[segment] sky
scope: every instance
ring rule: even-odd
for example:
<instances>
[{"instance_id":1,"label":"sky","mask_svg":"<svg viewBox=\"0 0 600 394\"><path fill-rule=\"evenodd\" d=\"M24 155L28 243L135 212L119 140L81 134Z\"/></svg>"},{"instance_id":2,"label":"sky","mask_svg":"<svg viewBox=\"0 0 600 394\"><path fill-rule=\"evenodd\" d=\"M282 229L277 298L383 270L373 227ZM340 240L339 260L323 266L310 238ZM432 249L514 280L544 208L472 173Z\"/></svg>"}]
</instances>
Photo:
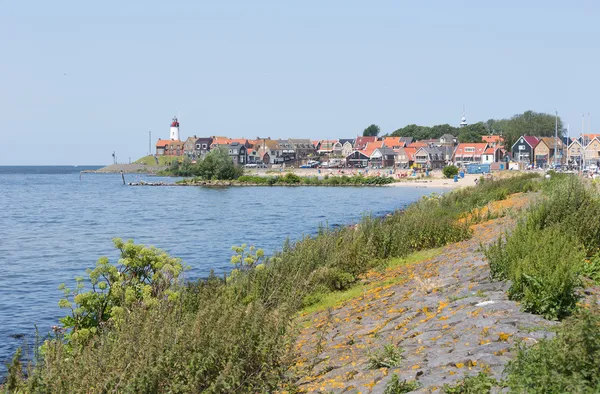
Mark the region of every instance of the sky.
<instances>
[{"instance_id":1,"label":"sky","mask_svg":"<svg viewBox=\"0 0 600 394\"><path fill-rule=\"evenodd\" d=\"M148 155L150 130L153 146L159 137L168 138L171 118L178 115L182 140L191 135L210 136L331 139L353 137L374 122L385 134L411 123L430 125L446 123L458 126L464 104L468 122L507 117L529 110L552 113L556 110L573 135L581 132L582 114L590 114L592 133L600 122L598 95L600 91L598 39L600 35L600 2L588 1L378 1L328 0L253 1L141 0L88 2L79 0L39 1L0 0L0 134L3 142L0 165L110 164L114 150L120 163Z\"/></svg>"}]
</instances>

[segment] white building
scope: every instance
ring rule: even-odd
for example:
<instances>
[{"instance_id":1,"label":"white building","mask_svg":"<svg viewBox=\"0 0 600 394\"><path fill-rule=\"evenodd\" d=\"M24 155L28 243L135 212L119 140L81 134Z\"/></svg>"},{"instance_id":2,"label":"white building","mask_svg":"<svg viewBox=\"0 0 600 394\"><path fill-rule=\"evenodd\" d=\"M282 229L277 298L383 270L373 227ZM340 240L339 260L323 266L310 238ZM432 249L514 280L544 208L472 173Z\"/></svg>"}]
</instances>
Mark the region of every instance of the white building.
<instances>
[{"instance_id":1,"label":"white building","mask_svg":"<svg viewBox=\"0 0 600 394\"><path fill-rule=\"evenodd\" d=\"M177 118L175 117L174 116L170 129L170 140L178 141L180 140L179 129L179 123Z\"/></svg>"}]
</instances>

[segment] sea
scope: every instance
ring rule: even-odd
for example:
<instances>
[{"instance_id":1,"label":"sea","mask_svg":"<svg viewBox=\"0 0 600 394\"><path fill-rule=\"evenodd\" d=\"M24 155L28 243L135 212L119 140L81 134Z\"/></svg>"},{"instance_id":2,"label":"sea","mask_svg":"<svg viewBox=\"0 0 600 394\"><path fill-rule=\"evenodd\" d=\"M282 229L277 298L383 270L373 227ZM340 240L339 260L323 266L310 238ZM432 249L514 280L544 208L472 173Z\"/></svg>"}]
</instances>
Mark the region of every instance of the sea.
<instances>
[{"instance_id":1,"label":"sea","mask_svg":"<svg viewBox=\"0 0 600 394\"><path fill-rule=\"evenodd\" d=\"M123 185L120 174L83 173L101 166L0 166L0 379L6 372L5 362L10 360L18 346L34 347L36 327L42 339L66 312L57 306L62 294L58 289L60 283L73 286L75 276L84 276L86 268L92 268L102 255L117 263L119 256L112 244L112 238L132 239L137 243L156 246L181 259L191 268L184 274L186 279L192 280L207 276L212 270L219 275L230 270L231 246L245 244L263 248L269 254L279 250L286 239L295 240L305 235L315 234L319 226L343 226L357 222L365 214L382 215L404 207L424 195L443 191L433 188L387 187L231 187L217 188L195 187L135 187ZM177 179L126 173L125 182L173 182Z\"/></svg>"}]
</instances>

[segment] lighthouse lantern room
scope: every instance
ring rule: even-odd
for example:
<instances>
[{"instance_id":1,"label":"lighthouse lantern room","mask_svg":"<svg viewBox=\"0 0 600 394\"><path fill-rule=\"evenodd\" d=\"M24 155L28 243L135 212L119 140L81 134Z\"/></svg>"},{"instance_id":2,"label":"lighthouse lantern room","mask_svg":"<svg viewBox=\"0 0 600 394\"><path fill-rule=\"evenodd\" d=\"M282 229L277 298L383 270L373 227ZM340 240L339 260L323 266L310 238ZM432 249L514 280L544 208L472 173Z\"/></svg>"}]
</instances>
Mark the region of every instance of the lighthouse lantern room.
<instances>
[{"instance_id":1,"label":"lighthouse lantern room","mask_svg":"<svg viewBox=\"0 0 600 394\"><path fill-rule=\"evenodd\" d=\"M180 140L179 129L179 123L177 117L173 117L173 118L170 129L170 139L173 140L178 141Z\"/></svg>"}]
</instances>

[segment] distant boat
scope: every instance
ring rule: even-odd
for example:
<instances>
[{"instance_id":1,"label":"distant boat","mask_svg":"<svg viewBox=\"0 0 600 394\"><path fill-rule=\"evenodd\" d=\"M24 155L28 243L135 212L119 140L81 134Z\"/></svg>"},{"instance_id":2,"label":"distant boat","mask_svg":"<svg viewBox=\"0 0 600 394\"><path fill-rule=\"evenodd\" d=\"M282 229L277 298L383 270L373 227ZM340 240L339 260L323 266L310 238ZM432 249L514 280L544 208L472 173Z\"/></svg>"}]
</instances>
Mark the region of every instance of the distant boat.
<instances>
[{"instance_id":1,"label":"distant boat","mask_svg":"<svg viewBox=\"0 0 600 394\"><path fill-rule=\"evenodd\" d=\"M77 165L72 166L76 168L79 166Z\"/></svg>"}]
</instances>

